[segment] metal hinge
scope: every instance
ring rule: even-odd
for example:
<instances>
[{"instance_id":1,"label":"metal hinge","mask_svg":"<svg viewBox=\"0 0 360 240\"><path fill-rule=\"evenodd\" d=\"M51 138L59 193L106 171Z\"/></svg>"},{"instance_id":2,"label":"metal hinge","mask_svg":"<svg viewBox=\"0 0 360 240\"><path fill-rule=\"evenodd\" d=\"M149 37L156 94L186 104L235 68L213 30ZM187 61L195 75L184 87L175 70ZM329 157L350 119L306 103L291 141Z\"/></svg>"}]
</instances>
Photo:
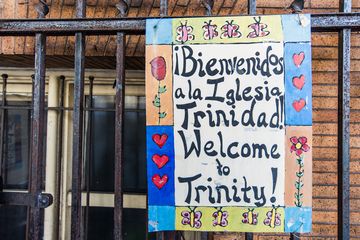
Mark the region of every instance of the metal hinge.
<instances>
[{"instance_id":1,"label":"metal hinge","mask_svg":"<svg viewBox=\"0 0 360 240\"><path fill-rule=\"evenodd\" d=\"M50 206L53 202L53 196L50 194L46 193L34 194L30 193L12 192L0 192L0 204L5 205L17 205L33 207L40 208L46 208Z\"/></svg>"}]
</instances>

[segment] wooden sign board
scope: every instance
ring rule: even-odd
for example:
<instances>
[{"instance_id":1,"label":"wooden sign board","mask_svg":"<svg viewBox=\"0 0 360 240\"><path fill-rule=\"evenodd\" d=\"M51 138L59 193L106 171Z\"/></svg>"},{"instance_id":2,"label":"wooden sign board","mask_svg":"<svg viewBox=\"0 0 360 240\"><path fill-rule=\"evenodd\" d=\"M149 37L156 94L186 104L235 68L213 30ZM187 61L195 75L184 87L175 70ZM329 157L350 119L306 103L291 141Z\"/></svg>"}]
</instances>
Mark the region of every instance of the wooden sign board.
<instances>
[{"instance_id":1,"label":"wooden sign board","mask_svg":"<svg viewBox=\"0 0 360 240\"><path fill-rule=\"evenodd\" d=\"M274 15L270 16L238 16L195 18L170 18L148 19L146 29L146 89L148 196L149 231L181 230L200 231L271 232L310 232L312 209L312 98L310 23L310 15Z\"/></svg>"}]
</instances>

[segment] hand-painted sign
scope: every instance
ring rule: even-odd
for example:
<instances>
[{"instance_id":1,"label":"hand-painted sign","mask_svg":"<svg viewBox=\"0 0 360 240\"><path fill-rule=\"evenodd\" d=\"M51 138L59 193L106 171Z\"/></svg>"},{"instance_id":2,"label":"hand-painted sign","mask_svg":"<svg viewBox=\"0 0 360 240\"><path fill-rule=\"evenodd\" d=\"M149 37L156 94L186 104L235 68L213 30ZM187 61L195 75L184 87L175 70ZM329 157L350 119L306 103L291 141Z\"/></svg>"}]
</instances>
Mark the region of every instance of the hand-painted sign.
<instances>
[{"instance_id":1,"label":"hand-painted sign","mask_svg":"<svg viewBox=\"0 0 360 240\"><path fill-rule=\"evenodd\" d=\"M239 16L195 18L148 19L146 29L146 65L147 151L149 223L149 231L179 230L265 232L311 232L312 164L312 125L310 15L276 15L271 16Z\"/></svg>"}]
</instances>

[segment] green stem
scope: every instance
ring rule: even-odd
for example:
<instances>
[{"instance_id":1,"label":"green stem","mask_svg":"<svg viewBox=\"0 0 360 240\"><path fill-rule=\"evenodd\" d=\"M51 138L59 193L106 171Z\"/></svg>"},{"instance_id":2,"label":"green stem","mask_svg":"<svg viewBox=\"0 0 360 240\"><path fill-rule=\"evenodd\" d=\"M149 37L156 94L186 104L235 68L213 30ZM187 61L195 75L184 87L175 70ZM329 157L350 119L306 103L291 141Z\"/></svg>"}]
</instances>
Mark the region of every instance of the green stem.
<instances>
[{"instance_id":1,"label":"green stem","mask_svg":"<svg viewBox=\"0 0 360 240\"><path fill-rule=\"evenodd\" d=\"M301 207L303 205L300 202L300 197L301 191L302 185L301 187L302 181L301 183L303 168L303 163L302 165L303 161L301 157L300 157L297 162L298 162L299 169L298 170L297 179L298 177L297 181L298 183L296 195L297 195L296 204L297 207Z\"/></svg>"},{"instance_id":2,"label":"green stem","mask_svg":"<svg viewBox=\"0 0 360 240\"><path fill-rule=\"evenodd\" d=\"M158 81L158 96L159 100L158 113L158 125L160 125L160 120L161 120L160 116L161 110L161 101L160 94L161 96L160 89L160 81Z\"/></svg>"}]
</instances>

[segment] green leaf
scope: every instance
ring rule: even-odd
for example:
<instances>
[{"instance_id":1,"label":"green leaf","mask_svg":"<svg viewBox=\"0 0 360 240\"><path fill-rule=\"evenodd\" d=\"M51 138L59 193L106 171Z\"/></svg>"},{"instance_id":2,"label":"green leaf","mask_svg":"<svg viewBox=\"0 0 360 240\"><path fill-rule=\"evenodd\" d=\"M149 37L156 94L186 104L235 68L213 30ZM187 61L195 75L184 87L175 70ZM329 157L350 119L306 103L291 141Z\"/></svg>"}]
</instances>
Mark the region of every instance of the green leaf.
<instances>
[{"instance_id":1,"label":"green leaf","mask_svg":"<svg viewBox=\"0 0 360 240\"><path fill-rule=\"evenodd\" d=\"M161 118L161 119L166 117L167 113L165 112L161 112L163 113L159 113L159 118Z\"/></svg>"},{"instance_id":2,"label":"green leaf","mask_svg":"<svg viewBox=\"0 0 360 240\"><path fill-rule=\"evenodd\" d=\"M302 172L296 172L296 176L299 178L303 177L304 173L304 171L300 171Z\"/></svg>"},{"instance_id":3,"label":"green leaf","mask_svg":"<svg viewBox=\"0 0 360 240\"><path fill-rule=\"evenodd\" d=\"M300 188L300 183L296 181L295 184L295 188L298 189Z\"/></svg>"},{"instance_id":4,"label":"green leaf","mask_svg":"<svg viewBox=\"0 0 360 240\"><path fill-rule=\"evenodd\" d=\"M303 198L303 193L300 193L299 198Z\"/></svg>"},{"instance_id":5,"label":"green leaf","mask_svg":"<svg viewBox=\"0 0 360 240\"><path fill-rule=\"evenodd\" d=\"M165 93L167 91L166 86L159 86L158 91L158 93L162 94L160 93Z\"/></svg>"},{"instance_id":6,"label":"green leaf","mask_svg":"<svg viewBox=\"0 0 360 240\"><path fill-rule=\"evenodd\" d=\"M160 99L156 94L154 101L153 100L153 105L156 107L160 107Z\"/></svg>"}]
</instances>

